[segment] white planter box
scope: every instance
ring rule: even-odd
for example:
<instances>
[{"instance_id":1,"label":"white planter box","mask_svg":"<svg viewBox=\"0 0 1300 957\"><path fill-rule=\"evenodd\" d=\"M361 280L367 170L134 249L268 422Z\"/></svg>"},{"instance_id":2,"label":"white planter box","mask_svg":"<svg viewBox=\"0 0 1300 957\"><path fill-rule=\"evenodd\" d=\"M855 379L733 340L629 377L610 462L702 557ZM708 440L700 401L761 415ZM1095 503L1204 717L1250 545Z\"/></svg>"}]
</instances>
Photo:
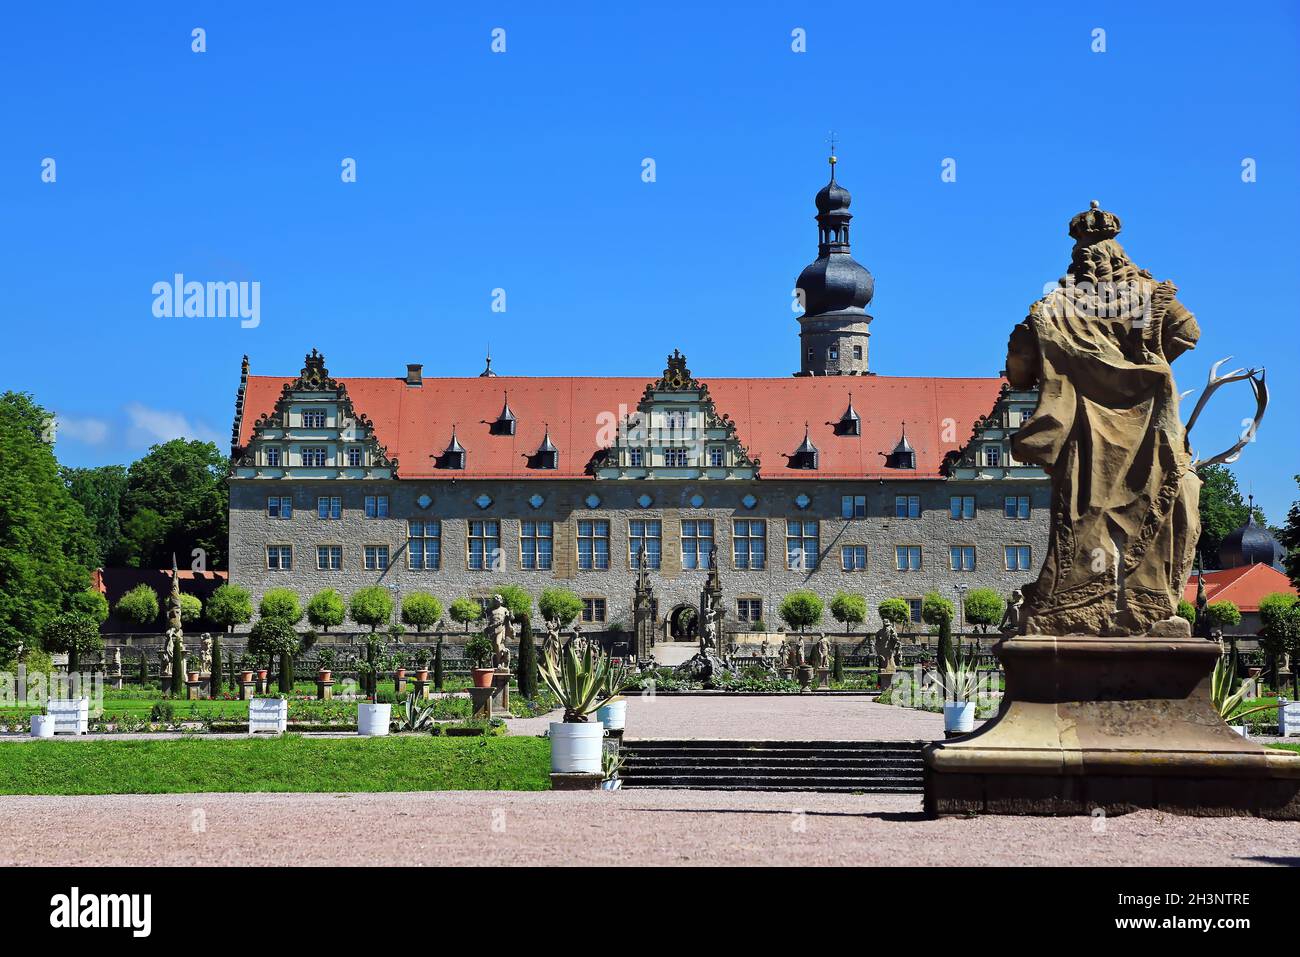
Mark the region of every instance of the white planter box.
<instances>
[{"instance_id":1,"label":"white planter box","mask_svg":"<svg viewBox=\"0 0 1300 957\"><path fill-rule=\"evenodd\" d=\"M391 704L379 704L363 703L358 705L358 734L365 736L385 736L389 734L391 718Z\"/></svg>"},{"instance_id":2,"label":"white planter box","mask_svg":"<svg viewBox=\"0 0 1300 957\"><path fill-rule=\"evenodd\" d=\"M1279 736L1285 737L1293 735L1300 735L1300 702L1294 702L1278 698L1278 708Z\"/></svg>"},{"instance_id":3,"label":"white planter box","mask_svg":"<svg viewBox=\"0 0 1300 957\"><path fill-rule=\"evenodd\" d=\"M55 731L54 719L50 716L46 715L33 715L31 718L31 736L35 738L53 738Z\"/></svg>"},{"instance_id":4,"label":"white planter box","mask_svg":"<svg viewBox=\"0 0 1300 957\"><path fill-rule=\"evenodd\" d=\"M82 697L75 699L50 699L47 703L47 714L53 723L53 733L80 734L88 734L89 697Z\"/></svg>"},{"instance_id":5,"label":"white planter box","mask_svg":"<svg viewBox=\"0 0 1300 957\"><path fill-rule=\"evenodd\" d=\"M623 730L625 726L627 702L625 698L614 701L608 702L597 710L597 716L603 727L607 730Z\"/></svg>"},{"instance_id":6,"label":"white planter box","mask_svg":"<svg viewBox=\"0 0 1300 957\"><path fill-rule=\"evenodd\" d=\"M965 733L973 730L976 706L974 702L957 702L955 703L945 703L943 707L944 721L945 732L952 732Z\"/></svg>"},{"instance_id":7,"label":"white planter box","mask_svg":"<svg viewBox=\"0 0 1300 957\"><path fill-rule=\"evenodd\" d=\"M601 762L603 745L604 729L602 723L589 721L580 723L553 722L549 724L551 747L551 772L559 774L602 774Z\"/></svg>"},{"instance_id":8,"label":"white planter box","mask_svg":"<svg viewBox=\"0 0 1300 957\"><path fill-rule=\"evenodd\" d=\"M279 698L252 698L249 702L249 735L260 732L283 733L287 730L287 722L288 700Z\"/></svg>"},{"instance_id":9,"label":"white planter box","mask_svg":"<svg viewBox=\"0 0 1300 957\"><path fill-rule=\"evenodd\" d=\"M605 780L601 782L601 790L610 791L617 791L622 789L623 782L621 778L615 778L613 779Z\"/></svg>"}]
</instances>

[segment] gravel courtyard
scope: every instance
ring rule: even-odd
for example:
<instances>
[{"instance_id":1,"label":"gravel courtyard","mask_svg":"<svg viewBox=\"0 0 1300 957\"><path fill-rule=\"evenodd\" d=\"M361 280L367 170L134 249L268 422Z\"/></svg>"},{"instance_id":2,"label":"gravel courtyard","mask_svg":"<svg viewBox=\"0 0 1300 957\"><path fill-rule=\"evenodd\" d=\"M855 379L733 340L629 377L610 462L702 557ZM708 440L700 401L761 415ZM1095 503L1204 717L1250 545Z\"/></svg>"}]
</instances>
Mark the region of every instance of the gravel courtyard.
<instances>
[{"instance_id":1,"label":"gravel courtyard","mask_svg":"<svg viewBox=\"0 0 1300 957\"><path fill-rule=\"evenodd\" d=\"M0 798L0 866L27 865L312 865L382 864L445 865L573 864L578 865L1235 865L1300 863L1300 825L1249 819L1195 819L1145 812L1105 820L1017 818L923 820L918 796L629 791L625 792L435 792L396 794L212 794L198 795Z\"/></svg>"}]
</instances>

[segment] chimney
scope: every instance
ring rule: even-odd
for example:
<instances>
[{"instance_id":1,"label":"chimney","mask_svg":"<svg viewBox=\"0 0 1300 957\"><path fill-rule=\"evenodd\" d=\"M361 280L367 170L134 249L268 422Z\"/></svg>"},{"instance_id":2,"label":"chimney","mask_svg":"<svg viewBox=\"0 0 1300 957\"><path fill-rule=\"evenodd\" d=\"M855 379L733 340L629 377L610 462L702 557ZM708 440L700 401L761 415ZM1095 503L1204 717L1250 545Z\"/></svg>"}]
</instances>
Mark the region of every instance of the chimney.
<instances>
[{"instance_id":1,"label":"chimney","mask_svg":"<svg viewBox=\"0 0 1300 957\"><path fill-rule=\"evenodd\" d=\"M405 381L408 386L418 387L422 386L422 364L407 364L407 371Z\"/></svg>"}]
</instances>

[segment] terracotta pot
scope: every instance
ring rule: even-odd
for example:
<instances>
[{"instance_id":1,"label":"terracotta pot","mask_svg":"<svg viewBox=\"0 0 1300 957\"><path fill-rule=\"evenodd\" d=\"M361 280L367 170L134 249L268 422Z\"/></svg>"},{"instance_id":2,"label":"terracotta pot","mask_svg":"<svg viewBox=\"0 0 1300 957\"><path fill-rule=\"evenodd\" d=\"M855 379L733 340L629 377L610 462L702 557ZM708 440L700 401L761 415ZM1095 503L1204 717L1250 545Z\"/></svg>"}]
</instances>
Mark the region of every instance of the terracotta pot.
<instances>
[{"instance_id":1,"label":"terracotta pot","mask_svg":"<svg viewBox=\"0 0 1300 957\"><path fill-rule=\"evenodd\" d=\"M427 669L421 669L417 671L417 680L423 683L428 681L429 673Z\"/></svg>"},{"instance_id":2,"label":"terracotta pot","mask_svg":"<svg viewBox=\"0 0 1300 957\"><path fill-rule=\"evenodd\" d=\"M187 681L193 683L199 680L199 671L187 671Z\"/></svg>"},{"instance_id":3,"label":"terracotta pot","mask_svg":"<svg viewBox=\"0 0 1300 957\"><path fill-rule=\"evenodd\" d=\"M474 667L472 670L472 679L474 687L483 688L487 688L492 687L495 670L494 668L482 668Z\"/></svg>"},{"instance_id":4,"label":"terracotta pot","mask_svg":"<svg viewBox=\"0 0 1300 957\"><path fill-rule=\"evenodd\" d=\"M395 674L395 678L400 680L406 677L406 668L397 668Z\"/></svg>"},{"instance_id":5,"label":"terracotta pot","mask_svg":"<svg viewBox=\"0 0 1300 957\"><path fill-rule=\"evenodd\" d=\"M241 671L241 682L246 684L251 682L253 678L253 671Z\"/></svg>"},{"instance_id":6,"label":"terracotta pot","mask_svg":"<svg viewBox=\"0 0 1300 957\"><path fill-rule=\"evenodd\" d=\"M268 669L258 669L258 676L259 680L265 681L268 676Z\"/></svg>"},{"instance_id":7,"label":"terracotta pot","mask_svg":"<svg viewBox=\"0 0 1300 957\"><path fill-rule=\"evenodd\" d=\"M327 682L331 680L332 673L330 670L322 669L318 671L318 681Z\"/></svg>"}]
</instances>

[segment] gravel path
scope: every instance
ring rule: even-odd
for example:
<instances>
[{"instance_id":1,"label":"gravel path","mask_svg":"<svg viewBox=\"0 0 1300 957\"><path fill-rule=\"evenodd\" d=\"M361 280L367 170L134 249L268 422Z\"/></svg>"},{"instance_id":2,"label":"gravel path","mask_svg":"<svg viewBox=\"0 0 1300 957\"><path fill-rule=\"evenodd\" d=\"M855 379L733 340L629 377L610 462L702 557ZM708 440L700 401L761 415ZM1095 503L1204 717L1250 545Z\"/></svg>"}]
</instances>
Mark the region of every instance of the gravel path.
<instances>
[{"instance_id":1,"label":"gravel path","mask_svg":"<svg viewBox=\"0 0 1300 957\"><path fill-rule=\"evenodd\" d=\"M993 817L928 821L921 817L919 796L632 791L624 792L432 792L401 794L238 794L0 798L0 865L299 865L396 864L408 865L611 864L654 865L1223 865L1300 863L1300 825L1251 819L1196 819L1145 812L1104 820Z\"/></svg>"},{"instance_id":2,"label":"gravel path","mask_svg":"<svg viewBox=\"0 0 1300 957\"><path fill-rule=\"evenodd\" d=\"M875 703L866 696L822 695L811 693L798 696L694 696L688 695L628 696L626 736L629 740L656 739L828 740L934 740L943 738L942 715ZM558 711L547 717L509 720L510 734L541 735L551 721L561 720Z\"/></svg>"}]
</instances>

